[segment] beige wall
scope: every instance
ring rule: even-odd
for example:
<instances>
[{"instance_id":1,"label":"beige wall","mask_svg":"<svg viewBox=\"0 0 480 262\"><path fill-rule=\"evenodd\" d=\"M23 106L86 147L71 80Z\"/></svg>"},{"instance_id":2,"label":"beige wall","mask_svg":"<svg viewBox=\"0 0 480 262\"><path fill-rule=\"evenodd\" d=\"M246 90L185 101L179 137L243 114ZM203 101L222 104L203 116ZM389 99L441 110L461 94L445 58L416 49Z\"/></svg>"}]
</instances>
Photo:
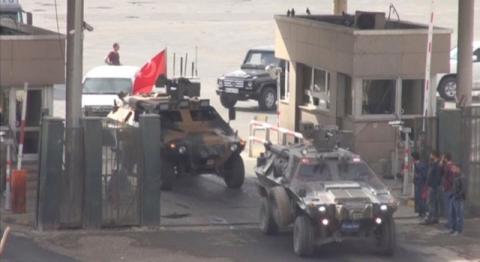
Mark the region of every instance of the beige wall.
<instances>
[{"instance_id":1,"label":"beige wall","mask_svg":"<svg viewBox=\"0 0 480 262\"><path fill-rule=\"evenodd\" d=\"M65 83L65 41L63 36L0 36L0 86L22 86L25 81L31 85L42 86Z\"/></svg>"},{"instance_id":2,"label":"beige wall","mask_svg":"<svg viewBox=\"0 0 480 262\"><path fill-rule=\"evenodd\" d=\"M365 30L355 30L351 28L334 25L323 22L297 17L276 16L275 41L275 48L276 56L283 59L300 62L314 66L318 66L332 72L341 72L354 77L385 77L420 78L424 77L427 35L427 29ZM450 30L442 29L434 29L434 41L432 57L432 74L441 73L447 73L449 70Z\"/></svg>"}]
</instances>

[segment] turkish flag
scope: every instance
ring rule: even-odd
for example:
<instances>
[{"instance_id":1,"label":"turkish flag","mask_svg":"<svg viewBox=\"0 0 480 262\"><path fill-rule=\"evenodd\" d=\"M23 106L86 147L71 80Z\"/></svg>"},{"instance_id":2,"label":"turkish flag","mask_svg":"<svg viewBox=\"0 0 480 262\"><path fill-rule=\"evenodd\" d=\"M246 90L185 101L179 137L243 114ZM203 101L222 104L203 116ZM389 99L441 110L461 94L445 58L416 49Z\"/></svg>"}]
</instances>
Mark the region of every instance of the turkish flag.
<instances>
[{"instance_id":1,"label":"turkish flag","mask_svg":"<svg viewBox=\"0 0 480 262\"><path fill-rule=\"evenodd\" d=\"M166 49L165 49L152 58L151 61L146 63L140 70L137 74L134 81L133 88L133 94L148 93L152 92L154 86L158 78L162 74L166 76L167 71L166 54Z\"/></svg>"}]
</instances>

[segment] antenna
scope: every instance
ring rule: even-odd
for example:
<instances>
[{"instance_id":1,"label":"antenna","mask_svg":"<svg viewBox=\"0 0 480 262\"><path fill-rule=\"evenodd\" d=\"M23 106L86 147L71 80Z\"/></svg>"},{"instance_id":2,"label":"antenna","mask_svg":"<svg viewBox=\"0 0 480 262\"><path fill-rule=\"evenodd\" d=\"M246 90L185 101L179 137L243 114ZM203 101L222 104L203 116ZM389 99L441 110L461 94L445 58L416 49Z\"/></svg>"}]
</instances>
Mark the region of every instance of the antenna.
<instances>
[{"instance_id":1,"label":"antenna","mask_svg":"<svg viewBox=\"0 0 480 262\"><path fill-rule=\"evenodd\" d=\"M175 77L176 73L176 69L175 71L176 67L176 53L173 53L173 77Z\"/></svg>"},{"instance_id":2,"label":"antenna","mask_svg":"<svg viewBox=\"0 0 480 262\"><path fill-rule=\"evenodd\" d=\"M186 53L184 67L185 77L188 73L187 71L188 67L187 69L188 63L188 53Z\"/></svg>"},{"instance_id":3,"label":"antenna","mask_svg":"<svg viewBox=\"0 0 480 262\"><path fill-rule=\"evenodd\" d=\"M198 69L197 71L198 67L198 46L195 46L195 76L198 77Z\"/></svg>"}]
</instances>

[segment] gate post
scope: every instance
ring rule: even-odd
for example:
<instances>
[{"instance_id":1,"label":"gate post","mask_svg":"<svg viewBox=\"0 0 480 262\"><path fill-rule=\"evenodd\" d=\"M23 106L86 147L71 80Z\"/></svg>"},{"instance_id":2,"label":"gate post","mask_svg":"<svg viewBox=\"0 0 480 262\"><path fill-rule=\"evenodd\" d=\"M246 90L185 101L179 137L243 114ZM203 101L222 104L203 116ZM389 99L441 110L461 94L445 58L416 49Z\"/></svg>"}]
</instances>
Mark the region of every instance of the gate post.
<instances>
[{"instance_id":1,"label":"gate post","mask_svg":"<svg viewBox=\"0 0 480 262\"><path fill-rule=\"evenodd\" d=\"M155 226L160 224L160 183L161 165L164 164L160 161L162 137L160 115L149 114L140 116L140 128L142 148L143 170L140 182L141 190L140 201L141 225L146 226Z\"/></svg>"},{"instance_id":2,"label":"gate post","mask_svg":"<svg viewBox=\"0 0 480 262\"><path fill-rule=\"evenodd\" d=\"M41 126L41 132L40 149L38 190L37 215L36 225L39 231L57 229L60 224L60 210L61 198L62 176L63 170L62 170L64 142L64 124L62 118L44 117Z\"/></svg>"},{"instance_id":3,"label":"gate post","mask_svg":"<svg viewBox=\"0 0 480 262\"><path fill-rule=\"evenodd\" d=\"M82 120L83 128L85 155L84 154L85 163L84 198L83 217L83 226L86 228L100 228L102 221L102 146L103 142L102 121L103 118L97 117L87 117Z\"/></svg>"}]
</instances>

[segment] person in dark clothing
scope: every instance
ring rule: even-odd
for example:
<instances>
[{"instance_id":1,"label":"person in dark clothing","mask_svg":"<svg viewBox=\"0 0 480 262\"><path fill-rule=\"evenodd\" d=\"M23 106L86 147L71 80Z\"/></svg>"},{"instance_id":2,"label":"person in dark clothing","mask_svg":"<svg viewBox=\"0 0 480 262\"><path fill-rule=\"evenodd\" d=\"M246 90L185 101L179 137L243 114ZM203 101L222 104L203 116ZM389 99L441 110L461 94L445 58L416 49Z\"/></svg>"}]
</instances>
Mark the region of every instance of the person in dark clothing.
<instances>
[{"instance_id":1,"label":"person in dark clothing","mask_svg":"<svg viewBox=\"0 0 480 262\"><path fill-rule=\"evenodd\" d=\"M427 183L427 179L428 165L424 162L420 160L419 152L412 152L412 156L414 163L414 183L415 211L420 217L424 217L426 213L427 209L426 204L426 200L424 197L424 192L426 189Z\"/></svg>"},{"instance_id":2,"label":"person in dark clothing","mask_svg":"<svg viewBox=\"0 0 480 262\"><path fill-rule=\"evenodd\" d=\"M105 63L109 65L121 65L120 60L120 56L118 50L119 52L120 47L118 43L114 43L113 46L113 50L109 52L105 59Z\"/></svg>"},{"instance_id":3,"label":"person in dark clothing","mask_svg":"<svg viewBox=\"0 0 480 262\"><path fill-rule=\"evenodd\" d=\"M451 154L445 152L443 162L442 168L443 166L442 186L443 190L443 209L446 219L447 217L447 221L446 228L451 229L452 222L451 219L452 218L451 211L452 213L451 206L451 196L453 193L453 188L454 172L453 168L456 167L451 158Z\"/></svg>"},{"instance_id":4,"label":"person in dark clothing","mask_svg":"<svg viewBox=\"0 0 480 262\"><path fill-rule=\"evenodd\" d=\"M464 204L466 197L466 183L464 177L461 172L459 166L453 166L452 171L454 175L453 185L451 199L450 203L451 205L451 233L454 235L458 235L463 232L464 218Z\"/></svg>"},{"instance_id":5,"label":"person in dark clothing","mask_svg":"<svg viewBox=\"0 0 480 262\"><path fill-rule=\"evenodd\" d=\"M441 200L441 186L442 178L441 176L442 172L440 164L440 160L438 152L435 151L430 154L430 162L427 179L427 183L429 191L429 200L428 198L429 206L429 213L427 218L422 224L428 225L435 224L439 223L439 216Z\"/></svg>"}]
</instances>

